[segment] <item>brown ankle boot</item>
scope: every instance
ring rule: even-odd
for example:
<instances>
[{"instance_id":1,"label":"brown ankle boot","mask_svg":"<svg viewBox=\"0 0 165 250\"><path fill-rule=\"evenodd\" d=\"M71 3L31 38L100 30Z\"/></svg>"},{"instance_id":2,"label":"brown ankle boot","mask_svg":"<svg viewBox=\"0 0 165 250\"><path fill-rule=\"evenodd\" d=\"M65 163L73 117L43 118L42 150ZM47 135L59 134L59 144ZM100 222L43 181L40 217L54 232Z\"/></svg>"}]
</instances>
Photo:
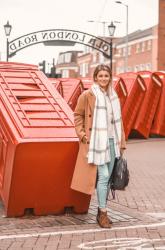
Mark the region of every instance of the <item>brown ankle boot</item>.
<instances>
[{"instance_id":1,"label":"brown ankle boot","mask_svg":"<svg viewBox=\"0 0 165 250\"><path fill-rule=\"evenodd\" d=\"M100 226L100 227L107 228L111 228L111 225L110 220L107 215L107 211L105 212L101 211L98 207L97 221Z\"/></svg>"},{"instance_id":2,"label":"brown ankle boot","mask_svg":"<svg viewBox=\"0 0 165 250\"><path fill-rule=\"evenodd\" d=\"M99 216L101 211L99 207L98 206L98 210L97 219L98 217ZM110 224L113 224L112 220L108 217L108 214L107 217L109 221Z\"/></svg>"}]
</instances>

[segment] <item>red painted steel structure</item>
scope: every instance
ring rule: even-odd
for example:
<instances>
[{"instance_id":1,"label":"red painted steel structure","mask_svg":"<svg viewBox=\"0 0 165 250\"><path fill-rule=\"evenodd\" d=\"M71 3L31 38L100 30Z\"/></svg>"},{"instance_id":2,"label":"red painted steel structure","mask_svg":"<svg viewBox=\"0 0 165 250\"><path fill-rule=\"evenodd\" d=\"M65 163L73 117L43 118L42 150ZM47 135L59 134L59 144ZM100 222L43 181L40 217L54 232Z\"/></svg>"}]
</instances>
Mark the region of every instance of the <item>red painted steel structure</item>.
<instances>
[{"instance_id":1,"label":"red painted steel structure","mask_svg":"<svg viewBox=\"0 0 165 250\"><path fill-rule=\"evenodd\" d=\"M63 90L61 81L55 78L49 78L49 79L53 85L54 85L57 90L61 95L63 98Z\"/></svg>"},{"instance_id":2,"label":"red painted steel structure","mask_svg":"<svg viewBox=\"0 0 165 250\"><path fill-rule=\"evenodd\" d=\"M158 76L162 81L162 87L161 94L157 108L155 114L154 118L150 132L151 135L154 135L165 136L165 72L154 72L154 74Z\"/></svg>"},{"instance_id":3,"label":"red painted steel structure","mask_svg":"<svg viewBox=\"0 0 165 250\"><path fill-rule=\"evenodd\" d=\"M121 108L122 110L123 108L127 98L128 94L127 90L126 85L123 79L117 76L116 76L114 77L113 78L113 86L117 93L120 100Z\"/></svg>"},{"instance_id":4,"label":"red painted steel structure","mask_svg":"<svg viewBox=\"0 0 165 250\"><path fill-rule=\"evenodd\" d=\"M90 78L83 77L81 78L80 79L83 85L84 90L85 90L89 89L92 85L93 84L93 80L94 79Z\"/></svg>"},{"instance_id":5,"label":"red painted steel structure","mask_svg":"<svg viewBox=\"0 0 165 250\"><path fill-rule=\"evenodd\" d=\"M148 138L156 110L159 100L161 94L162 86L162 82L161 78L157 74L147 71L142 71L137 73L142 77L145 82L147 90L145 96L145 97L142 102L141 107L139 111L135 122L132 128L132 130L139 134L145 138Z\"/></svg>"},{"instance_id":6,"label":"red painted steel structure","mask_svg":"<svg viewBox=\"0 0 165 250\"><path fill-rule=\"evenodd\" d=\"M25 209L30 208L34 210L34 214L38 215L63 213L66 207L73 207L74 211L80 213L88 212L90 200L90 196L75 191L70 189L70 185L78 151L78 139L75 133L73 117L73 113L61 96L54 88L54 87L42 72L38 70L37 66L17 63L4 63L0 62L0 89L1 93L0 98L0 193L4 205L6 216L19 216L24 214Z\"/></svg>"},{"instance_id":7,"label":"red painted steel structure","mask_svg":"<svg viewBox=\"0 0 165 250\"><path fill-rule=\"evenodd\" d=\"M146 90L146 86L144 81L143 78L135 73L124 73L117 76L121 77L124 81L127 89L128 96L125 102L124 106L122 110L123 123L125 132L126 139L128 139L128 137L131 131L133 125L138 113L142 102L145 96Z\"/></svg>"},{"instance_id":8,"label":"red painted steel structure","mask_svg":"<svg viewBox=\"0 0 165 250\"><path fill-rule=\"evenodd\" d=\"M77 103L78 98L83 91L83 86L81 80L72 78L60 78L59 80L61 81L63 92L63 97L73 111L74 111L75 108Z\"/></svg>"}]
</instances>

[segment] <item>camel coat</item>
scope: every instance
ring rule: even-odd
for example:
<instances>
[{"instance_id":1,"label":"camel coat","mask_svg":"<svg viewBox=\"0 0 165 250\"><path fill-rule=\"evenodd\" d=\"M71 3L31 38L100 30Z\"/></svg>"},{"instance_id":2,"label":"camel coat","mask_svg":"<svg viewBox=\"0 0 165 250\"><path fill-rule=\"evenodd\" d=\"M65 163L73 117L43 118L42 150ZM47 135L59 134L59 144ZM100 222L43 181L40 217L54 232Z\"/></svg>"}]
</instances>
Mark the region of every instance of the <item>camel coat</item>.
<instances>
[{"instance_id":1,"label":"camel coat","mask_svg":"<svg viewBox=\"0 0 165 250\"><path fill-rule=\"evenodd\" d=\"M91 89L88 90L83 92L79 98L74 112L75 126L76 132L78 136L80 141L79 144L79 152L78 154L74 172L71 184L71 188L77 191L91 195L93 194L95 187L96 183L97 171L97 166L93 164L88 164L87 154L89 149L90 137L91 134L93 117L95 105L95 97ZM120 148L121 148L125 149L126 147L125 136L123 128L123 123L122 125L122 138L120 144ZM87 142L85 143L82 142L82 139L85 134L87 137Z\"/></svg>"}]
</instances>

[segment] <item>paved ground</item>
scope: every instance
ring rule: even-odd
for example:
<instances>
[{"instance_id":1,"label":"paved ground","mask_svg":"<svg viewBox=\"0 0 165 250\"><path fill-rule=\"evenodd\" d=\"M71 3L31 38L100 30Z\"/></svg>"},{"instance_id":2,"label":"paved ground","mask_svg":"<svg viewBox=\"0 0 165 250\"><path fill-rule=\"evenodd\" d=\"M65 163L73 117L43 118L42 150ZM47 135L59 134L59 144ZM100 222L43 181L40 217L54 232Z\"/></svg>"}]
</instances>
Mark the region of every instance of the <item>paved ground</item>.
<instances>
[{"instance_id":1,"label":"paved ground","mask_svg":"<svg viewBox=\"0 0 165 250\"><path fill-rule=\"evenodd\" d=\"M165 250L165 139L156 138L158 139L140 140L129 140L127 152L127 156L131 179L128 187L125 191L121 191L116 194L116 199L109 202L109 214L114 222L112 229L102 229L97 225L95 220L97 207L96 197L93 196L88 214L84 215L74 215L72 214L60 216L35 216L29 215L19 218L7 218L3 217L3 205L0 206L0 250L6 249L13 250L25 249L30 250L52 250L64 250L69 249L73 250L84 249L98 249L103 250L107 249L118 250L138 250L142 249L149 250L153 249Z\"/></svg>"}]
</instances>

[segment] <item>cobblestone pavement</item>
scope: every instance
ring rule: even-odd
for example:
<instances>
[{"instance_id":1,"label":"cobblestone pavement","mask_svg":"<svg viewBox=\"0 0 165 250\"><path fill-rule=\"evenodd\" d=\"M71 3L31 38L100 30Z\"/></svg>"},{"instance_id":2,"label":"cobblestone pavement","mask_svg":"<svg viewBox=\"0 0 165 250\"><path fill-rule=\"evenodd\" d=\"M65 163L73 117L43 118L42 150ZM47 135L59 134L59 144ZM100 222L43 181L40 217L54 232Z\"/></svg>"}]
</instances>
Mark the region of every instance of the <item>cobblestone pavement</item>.
<instances>
[{"instance_id":1,"label":"cobblestone pavement","mask_svg":"<svg viewBox=\"0 0 165 250\"><path fill-rule=\"evenodd\" d=\"M46 216L38 216L28 215L18 218L5 218L3 215L3 207L0 203L0 250L8 249L13 250L27 249L28 250L53 250L57 249L60 250L69 249L73 250L84 249L98 249L103 250L107 249L118 250L141 250L139 249L149 250L153 249L160 250L165 250L165 138L155 138L147 140L129 140L126 156L127 157L130 174L130 183L126 190L117 192L115 200L109 200L108 213L112 219L114 226L110 229L103 229L98 226L95 219L97 210L97 203L95 194L92 198L88 214L79 215L71 214L67 214L59 216L52 215Z\"/></svg>"}]
</instances>

